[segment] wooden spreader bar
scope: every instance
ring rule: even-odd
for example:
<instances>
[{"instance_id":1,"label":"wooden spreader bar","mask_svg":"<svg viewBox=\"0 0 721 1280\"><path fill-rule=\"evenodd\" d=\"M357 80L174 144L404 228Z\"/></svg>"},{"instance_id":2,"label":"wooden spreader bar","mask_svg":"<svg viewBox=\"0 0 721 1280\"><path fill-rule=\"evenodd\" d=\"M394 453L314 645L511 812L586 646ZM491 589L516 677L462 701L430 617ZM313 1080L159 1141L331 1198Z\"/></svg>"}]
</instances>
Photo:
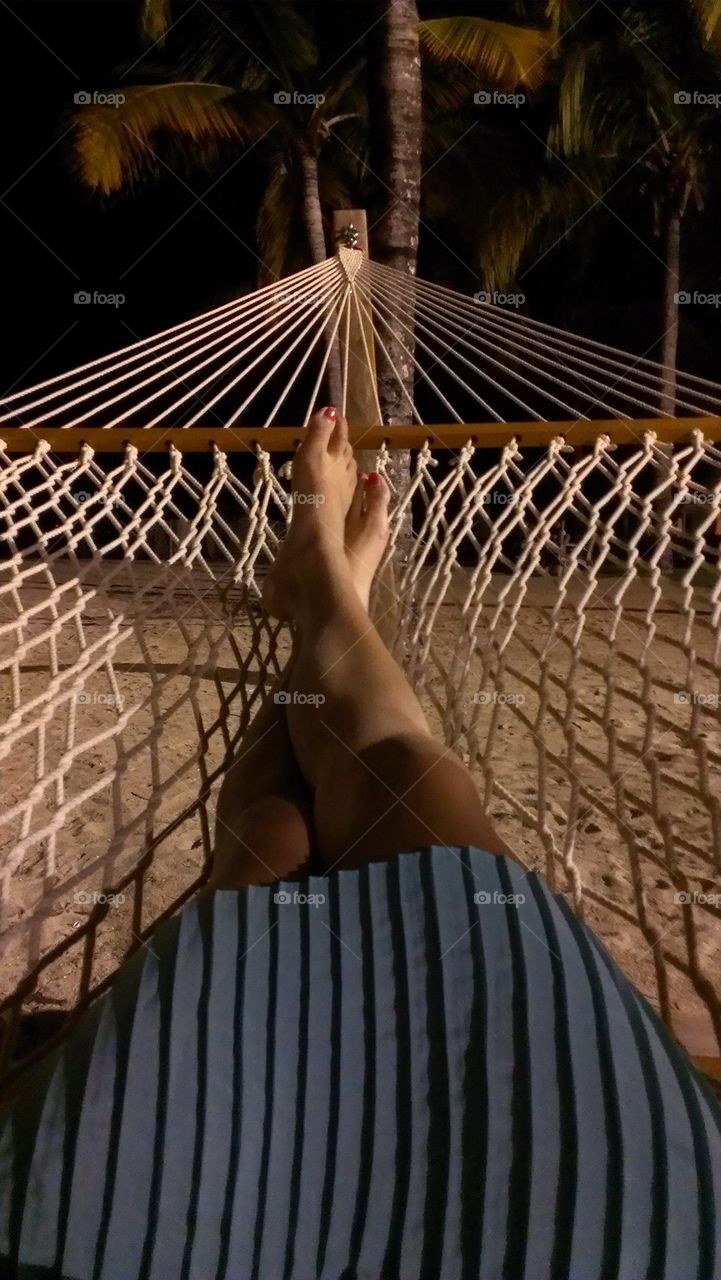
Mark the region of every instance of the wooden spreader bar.
<instances>
[{"instance_id":1,"label":"wooden spreader bar","mask_svg":"<svg viewBox=\"0 0 721 1280\"><path fill-rule=\"evenodd\" d=\"M694 430L701 430L706 440L721 441L721 417L699 417L580 421L450 424L350 427L350 437L356 449L378 450L384 443L391 449L418 449L427 442L432 449L458 450L470 441L478 447L500 448L515 438L525 448L543 447L560 434L571 446L591 445L604 433L617 444L639 443L646 432L654 431L662 443L677 443L689 441ZM56 453L76 453L84 443L100 453L122 453L127 445L136 446L142 453L167 451L172 444L183 452L196 453L210 451L215 446L227 453L256 452L258 445L269 452L293 452L303 437L303 428L298 426L153 428L129 427L100 428L22 427L4 428L0 425L0 445L9 453L31 453L40 441L47 441Z\"/></svg>"}]
</instances>

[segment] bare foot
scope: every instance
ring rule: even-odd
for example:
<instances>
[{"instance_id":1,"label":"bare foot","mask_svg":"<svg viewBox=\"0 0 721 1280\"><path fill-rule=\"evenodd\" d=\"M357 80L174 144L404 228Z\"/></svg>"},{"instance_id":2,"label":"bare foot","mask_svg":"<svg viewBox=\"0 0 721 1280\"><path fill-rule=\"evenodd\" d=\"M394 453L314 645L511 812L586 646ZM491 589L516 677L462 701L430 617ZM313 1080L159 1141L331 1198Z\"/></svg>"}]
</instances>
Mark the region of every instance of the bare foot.
<instances>
[{"instance_id":1,"label":"bare foot","mask_svg":"<svg viewBox=\"0 0 721 1280\"><path fill-rule=\"evenodd\" d=\"M345 521L356 487L357 469L349 440L347 423L332 406L313 415L306 430L305 437L294 458L292 472L292 515L289 529L265 582L263 600L266 611L276 617L287 620L294 616L294 604L298 589L317 576L323 565L338 565L345 569L344 542Z\"/></svg>"},{"instance_id":2,"label":"bare foot","mask_svg":"<svg viewBox=\"0 0 721 1280\"><path fill-rule=\"evenodd\" d=\"M359 476L349 511L345 523L345 548L354 584L365 609L369 608L371 586L388 542L389 534L388 508L390 492L387 482L379 473L373 473L369 476Z\"/></svg>"}]
</instances>

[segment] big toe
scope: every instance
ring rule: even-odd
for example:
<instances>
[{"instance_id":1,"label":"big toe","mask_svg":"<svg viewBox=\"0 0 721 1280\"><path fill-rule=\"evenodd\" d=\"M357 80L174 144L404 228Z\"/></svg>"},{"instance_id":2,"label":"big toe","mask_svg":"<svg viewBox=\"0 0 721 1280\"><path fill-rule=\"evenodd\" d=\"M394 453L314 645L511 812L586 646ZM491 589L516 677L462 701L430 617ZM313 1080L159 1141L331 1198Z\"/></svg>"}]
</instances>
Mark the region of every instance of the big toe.
<instances>
[{"instance_id":1,"label":"big toe","mask_svg":"<svg viewBox=\"0 0 721 1280\"><path fill-rule=\"evenodd\" d=\"M331 450L341 453L349 446L349 428L347 419L342 415L337 412L336 417L335 425L330 442L330 446Z\"/></svg>"},{"instance_id":2,"label":"big toe","mask_svg":"<svg viewBox=\"0 0 721 1280\"><path fill-rule=\"evenodd\" d=\"M312 414L307 426L302 447L308 451L323 450L327 449L336 429L337 417L334 406L329 406Z\"/></svg>"}]
</instances>

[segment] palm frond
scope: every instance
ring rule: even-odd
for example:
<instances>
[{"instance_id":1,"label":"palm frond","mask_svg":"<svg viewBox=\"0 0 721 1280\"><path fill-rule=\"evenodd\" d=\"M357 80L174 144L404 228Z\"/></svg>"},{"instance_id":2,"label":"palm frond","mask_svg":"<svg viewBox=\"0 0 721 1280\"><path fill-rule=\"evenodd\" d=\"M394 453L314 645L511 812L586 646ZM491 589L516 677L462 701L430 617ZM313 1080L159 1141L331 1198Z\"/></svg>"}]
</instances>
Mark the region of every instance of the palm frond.
<instances>
[{"instance_id":1,"label":"palm frond","mask_svg":"<svg viewBox=\"0 0 721 1280\"><path fill-rule=\"evenodd\" d=\"M172 0L143 0L140 26L143 37L163 47L172 27L172 67L178 79L227 82L253 89L261 85L288 88L305 87L305 77L312 75L318 64L318 51L311 24L294 0L275 0L271 8L265 0L246 0L242 3L215 0L212 11L208 5L190 6L171 20Z\"/></svg>"},{"instance_id":2,"label":"palm frond","mask_svg":"<svg viewBox=\"0 0 721 1280\"><path fill-rule=\"evenodd\" d=\"M296 84L300 85L303 78L312 74L318 63L318 50L312 24L304 10L307 6L298 4L295 0L274 0L272 5L266 0L247 0L241 5L232 0L225 8L225 21L250 47L256 59L263 62L277 74L290 76L290 82L283 87L291 88Z\"/></svg>"},{"instance_id":3,"label":"palm frond","mask_svg":"<svg viewBox=\"0 0 721 1280\"><path fill-rule=\"evenodd\" d=\"M555 37L567 30L581 19L589 10L587 5L580 6L579 0L545 0L545 16Z\"/></svg>"},{"instance_id":4,"label":"palm frond","mask_svg":"<svg viewBox=\"0 0 721 1280\"><path fill-rule=\"evenodd\" d=\"M558 245L572 232L574 224L593 208L603 188L599 173L592 169L579 175L584 181L569 182L567 173L549 167L548 171L534 176L530 182L520 183L490 204L479 220L478 239L479 273L487 290L504 290L516 285L521 267L532 265L531 254L536 259Z\"/></svg>"},{"instance_id":5,"label":"palm frond","mask_svg":"<svg viewBox=\"0 0 721 1280\"><path fill-rule=\"evenodd\" d=\"M698 23L706 42L718 50L721 24L721 0L691 0L692 8L695 12Z\"/></svg>"},{"instance_id":6,"label":"palm frond","mask_svg":"<svg viewBox=\"0 0 721 1280\"><path fill-rule=\"evenodd\" d=\"M604 56L604 45L597 41L583 41L565 49L557 100L557 117L549 132L549 147L553 150L570 157L592 152L599 144L599 135L603 133L601 115L608 102L608 95L602 93L597 95L589 91L589 86L596 77L595 73Z\"/></svg>"},{"instance_id":7,"label":"palm frond","mask_svg":"<svg viewBox=\"0 0 721 1280\"><path fill-rule=\"evenodd\" d=\"M155 43L162 42L171 24L171 0L143 0L140 16L140 24L141 34L148 40Z\"/></svg>"},{"instance_id":8,"label":"palm frond","mask_svg":"<svg viewBox=\"0 0 721 1280\"><path fill-rule=\"evenodd\" d=\"M229 142L248 143L257 139L273 124L277 116L265 95L240 95L228 86L203 83L173 83L165 85L142 85L123 88L116 93L122 100L118 106L87 104L74 113L74 158L81 181L93 191L106 196L148 180L163 169L156 152L157 136L166 132L186 145L189 158L205 162Z\"/></svg>"},{"instance_id":9,"label":"palm frond","mask_svg":"<svg viewBox=\"0 0 721 1280\"><path fill-rule=\"evenodd\" d=\"M549 148L568 157L598 154L632 160L654 147L655 138L663 145L666 137L678 128L682 117L675 99L680 83L655 53L649 42L632 30L620 25L614 39L579 40L565 48L557 94L557 116L549 131Z\"/></svg>"},{"instance_id":10,"label":"palm frond","mask_svg":"<svg viewBox=\"0 0 721 1280\"><path fill-rule=\"evenodd\" d=\"M419 30L422 53L429 60L458 68L459 64L467 71L503 90L510 90L521 84L533 89L543 83L547 75L552 42L548 33L538 29L471 17L461 16L434 19L420 23Z\"/></svg>"},{"instance_id":11,"label":"palm frond","mask_svg":"<svg viewBox=\"0 0 721 1280\"><path fill-rule=\"evenodd\" d=\"M557 37L565 24L565 15L566 5L565 0L547 0L546 9L546 16L552 31Z\"/></svg>"},{"instance_id":12,"label":"palm frond","mask_svg":"<svg viewBox=\"0 0 721 1280\"><path fill-rule=\"evenodd\" d=\"M292 232L294 211L298 206L299 184L297 171L284 160L275 165L261 199L255 226L257 248L260 261L257 284L262 287L279 279L289 270L288 258Z\"/></svg>"}]
</instances>

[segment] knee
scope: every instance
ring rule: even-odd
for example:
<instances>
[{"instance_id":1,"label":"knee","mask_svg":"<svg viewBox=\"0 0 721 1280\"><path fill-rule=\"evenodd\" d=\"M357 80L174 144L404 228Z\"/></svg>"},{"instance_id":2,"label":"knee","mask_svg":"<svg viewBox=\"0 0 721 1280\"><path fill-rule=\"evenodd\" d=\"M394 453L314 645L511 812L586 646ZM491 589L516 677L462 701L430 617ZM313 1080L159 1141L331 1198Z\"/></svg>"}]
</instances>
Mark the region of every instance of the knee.
<instances>
[{"instance_id":1,"label":"knee","mask_svg":"<svg viewBox=\"0 0 721 1280\"><path fill-rule=\"evenodd\" d=\"M311 814L286 796L263 796L231 814L221 811L220 803L216 815L215 843L210 883L214 888L239 888L252 884L268 884L296 873L309 856Z\"/></svg>"}]
</instances>

